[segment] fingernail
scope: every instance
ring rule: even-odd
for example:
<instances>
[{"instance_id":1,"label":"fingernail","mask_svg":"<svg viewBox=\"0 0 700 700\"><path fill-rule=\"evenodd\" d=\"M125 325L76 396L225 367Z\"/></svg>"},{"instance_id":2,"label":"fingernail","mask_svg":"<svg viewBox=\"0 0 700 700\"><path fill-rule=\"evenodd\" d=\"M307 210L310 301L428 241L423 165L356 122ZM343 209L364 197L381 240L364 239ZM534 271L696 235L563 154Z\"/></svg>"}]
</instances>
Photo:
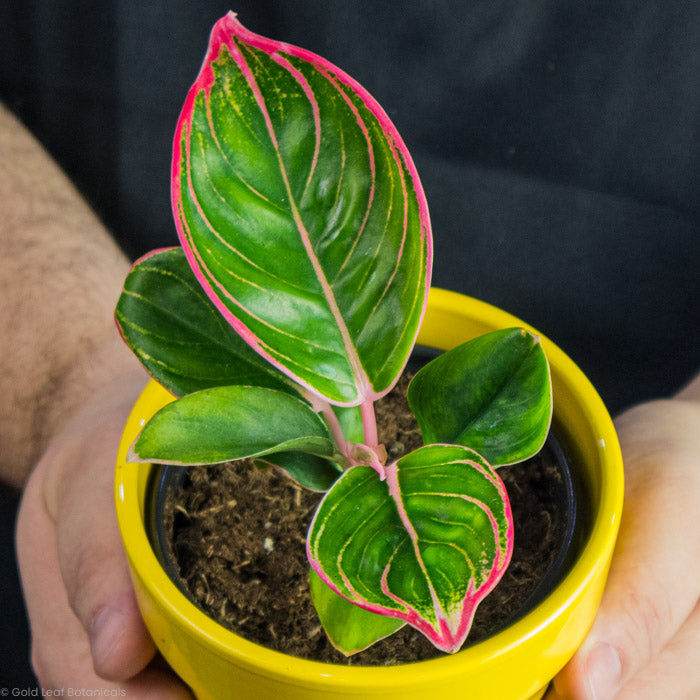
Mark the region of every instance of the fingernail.
<instances>
[{"instance_id":1,"label":"fingernail","mask_svg":"<svg viewBox=\"0 0 700 700\"><path fill-rule=\"evenodd\" d=\"M599 643L590 652L585 662L587 695L590 700L609 700L615 696L619 683L622 669L619 654L612 646L606 643Z\"/></svg>"},{"instance_id":2,"label":"fingernail","mask_svg":"<svg viewBox=\"0 0 700 700\"><path fill-rule=\"evenodd\" d=\"M106 606L99 610L93 620L90 633L90 642L92 659L95 666L99 667L104 663L124 632L125 626L125 619L123 613L112 607Z\"/></svg>"}]
</instances>

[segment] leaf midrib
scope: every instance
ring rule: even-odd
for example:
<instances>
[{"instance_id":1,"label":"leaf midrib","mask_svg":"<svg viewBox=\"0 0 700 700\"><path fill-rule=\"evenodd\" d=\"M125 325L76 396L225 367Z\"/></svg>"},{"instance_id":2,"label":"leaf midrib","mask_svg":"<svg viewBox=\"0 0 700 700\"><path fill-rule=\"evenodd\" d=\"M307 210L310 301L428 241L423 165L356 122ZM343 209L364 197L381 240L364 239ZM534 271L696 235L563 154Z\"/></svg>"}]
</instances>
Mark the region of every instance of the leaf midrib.
<instances>
[{"instance_id":1,"label":"leaf midrib","mask_svg":"<svg viewBox=\"0 0 700 700\"><path fill-rule=\"evenodd\" d=\"M261 111L276 155L280 171L288 197L290 212L303 246L309 259L331 314L340 333L346 352L346 358L349 363L355 382L356 392L360 403L366 400L368 391L371 387L371 383L365 371L359 356L357 349L352 341L348 326L340 311L339 306L331 285L327 279L321 263L314 250L311 238L305 226L292 191L286 169L265 99L252 71L239 47L239 54L241 59L246 65L248 72L244 71L244 76L248 82ZM271 60L275 60L274 56L270 54ZM292 76L298 81L297 77Z\"/></svg>"}]
</instances>

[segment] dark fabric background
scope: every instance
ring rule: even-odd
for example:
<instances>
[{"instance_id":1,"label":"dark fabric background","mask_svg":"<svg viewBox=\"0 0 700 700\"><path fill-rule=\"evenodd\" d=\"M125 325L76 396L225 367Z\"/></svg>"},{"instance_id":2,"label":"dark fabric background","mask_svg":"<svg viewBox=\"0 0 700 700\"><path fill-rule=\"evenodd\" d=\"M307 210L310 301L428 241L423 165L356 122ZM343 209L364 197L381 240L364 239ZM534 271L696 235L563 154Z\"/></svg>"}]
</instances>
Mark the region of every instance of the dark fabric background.
<instances>
[{"instance_id":1,"label":"dark fabric background","mask_svg":"<svg viewBox=\"0 0 700 700\"><path fill-rule=\"evenodd\" d=\"M561 346L586 371L613 413L632 403L674 391L697 370L700 344L699 286L700 140L700 2L665 1L454 0L414 2L371 0L240 0L235 7L212 0L115 0L111 2L8 0L0 7L0 96L31 128L70 175L132 257L154 247L176 243L169 202L169 164L172 133L184 95L197 74L212 23L231 8L251 30L309 48L331 60L363 83L391 115L414 157L431 206L436 251L433 283L487 300L529 321ZM20 668L26 652L20 648L13 661ZM11 638L17 648L25 643L20 635Z\"/></svg>"}]
</instances>

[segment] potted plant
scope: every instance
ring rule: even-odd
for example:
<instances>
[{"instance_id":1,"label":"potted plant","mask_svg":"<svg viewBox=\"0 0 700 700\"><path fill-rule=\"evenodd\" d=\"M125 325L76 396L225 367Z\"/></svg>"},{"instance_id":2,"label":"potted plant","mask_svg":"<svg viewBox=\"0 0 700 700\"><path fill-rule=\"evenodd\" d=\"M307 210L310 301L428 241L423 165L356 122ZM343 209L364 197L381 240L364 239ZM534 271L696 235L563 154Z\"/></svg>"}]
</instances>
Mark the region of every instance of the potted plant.
<instances>
[{"instance_id":1,"label":"potted plant","mask_svg":"<svg viewBox=\"0 0 700 700\"><path fill-rule=\"evenodd\" d=\"M230 13L215 25L202 69L187 97L175 135L172 179L173 209L182 247L155 252L134 265L117 308L117 321L126 340L161 386L153 382L138 402L125 430L117 466L117 512L144 619L163 655L200 697L322 698L419 697L427 692L457 698L470 686L472 697L535 698L582 640L600 596L613 547L621 503L621 462L612 423L594 390L562 352L511 316L471 299L434 289L428 298L432 249L427 205L410 154L382 108L351 77L312 53L251 34ZM407 623L421 631L447 656L395 668L349 668L288 657L250 642L217 625L186 598L159 566L145 533L145 500L151 464L212 464L246 457L265 459L309 487L327 491L308 531L307 550L314 577L314 601L331 638L338 640L348 619L360 614L369 644ZM525 459L539 450L550 427L553 389L555 417L573 445L593 502L592 524L585 547L565 580L527 616L482 643L460 651L478 603L495 587L510 561L514 537L510 504L496 467ZM394 386L417 339L423 344L447 351L420 371L409 388L409 398L426 446L391 461L377 438L374 403Z\"/></svg>"}]
</instances>

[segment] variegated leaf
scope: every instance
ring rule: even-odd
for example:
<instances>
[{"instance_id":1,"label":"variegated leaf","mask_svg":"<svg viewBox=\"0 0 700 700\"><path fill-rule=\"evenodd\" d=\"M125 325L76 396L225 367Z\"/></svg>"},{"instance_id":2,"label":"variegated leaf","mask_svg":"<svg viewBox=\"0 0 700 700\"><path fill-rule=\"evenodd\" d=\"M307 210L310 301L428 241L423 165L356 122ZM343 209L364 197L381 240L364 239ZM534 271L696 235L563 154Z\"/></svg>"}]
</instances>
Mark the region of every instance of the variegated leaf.
<instances>
[{"instance_id":1,"label":"variegated leaf","mask_svg":"<svg viewBox=\"0 0 700 700\"><path fill-rule=\"evenodd\" d=\"M348 470L325 496L311 524L307 544L309 560L316 573L336 592L362 608L407 622L425 634L437 648L453 653L460 648L470 628L476 607L501 578L510 560L513 543L512 515L504 485L490 465L472 450L461 446L431 445L419 449L386 468L386 480L382 482L374 468L358 466Z\"/></svg>"},{"instance_id":2,"label":"variegated leaf","mask_svg":"<svg viewBox=\"0 0 700 700\"><path fill-rule=\"evenodd\" d=\"M215 386L232 385L252 385L278 389L298 396L297 388L289 379L264 360L245 343L215 308L198 283L188 264L181 247L155 251L137 261L127 277L115 313L117 324L124 339L151 375L176 397Z\"/></svg>"},{"instance_id":3,"label":"variegated leaf","mask_svg":"<svg viewBox=\"0 0 700 700\"><path fill-rule=\"evenodd\" d=\"M369 612L351 603L333 590L311 569L309 573L310 590L313 603L326 634L333 646L348 657L367 648L376 642L391 635L404 626L404 622L394 618Z\"/></svg>"},{"instance_id":4,"label":"variegated leaf","mask_svg":"<svg viewBox=\"0 0 700 700\"><path fill-rule=\"evenodd\" d=\"M339 460L344 458L337 453L325 422L306 402L288 394L268 388L241 386L226 386L208 389L188 395L168 404L158 411L144 427L130 450L129 460L180 465L212 464L249 457L257 457L278 452L297 451Z\"/></svg>"},{"instance_id":5,"label":"variegated leaf","mask_svg":"<svg viewBox=\"0 0 700 700\"><path fill-rule=\"evenodd\" d=\"M176 132L173 159L172 202L181 242L199 282L229 322L256 351L301 384L338 405L359 405L385 394L396 380L412 348L423 313L430 272L431 238L426 201L410 155L384 111L358 83L333 65L310 52L250 33L229 13L214 26L203 67L187 98Z\"/></svg>"}]
</instances>

